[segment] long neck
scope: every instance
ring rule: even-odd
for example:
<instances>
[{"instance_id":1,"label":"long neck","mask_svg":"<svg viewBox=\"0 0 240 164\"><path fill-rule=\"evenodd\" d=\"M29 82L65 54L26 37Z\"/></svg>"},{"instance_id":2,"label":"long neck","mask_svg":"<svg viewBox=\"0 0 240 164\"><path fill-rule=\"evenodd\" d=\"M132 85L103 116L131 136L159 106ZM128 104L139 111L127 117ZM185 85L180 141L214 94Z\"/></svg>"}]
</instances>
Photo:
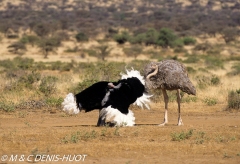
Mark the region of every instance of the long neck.
<instances>
[{"instance_id":1,"label":"long neck","mask_svg":"<svg viewBox=\"0 0 240 164\"><path fill-rule=\"evenodd\" d=\"M158 70L158 66L156 65L155 65L151 67L155 69L154 72L151 73L145 78L149 79L151 79L149 78L157 74Z\"/></svg>"}]
</instances>

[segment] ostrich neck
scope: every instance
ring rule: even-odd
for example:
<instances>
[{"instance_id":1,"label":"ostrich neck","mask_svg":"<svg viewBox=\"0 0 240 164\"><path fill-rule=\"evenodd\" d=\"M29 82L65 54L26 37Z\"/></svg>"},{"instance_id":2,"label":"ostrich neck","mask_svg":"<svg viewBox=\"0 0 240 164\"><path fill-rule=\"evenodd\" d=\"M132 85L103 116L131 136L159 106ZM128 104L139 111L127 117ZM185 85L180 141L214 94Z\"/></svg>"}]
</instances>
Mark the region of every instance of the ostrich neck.
<instances>
[{"instance_id":1,"label":"ostrich neck","mask_svg":"<svg viewBox=\"0 0 240 164\"><path fill-rule=\"evenodd\" d=\"M149 81L150 77L151 77L157 74L158 70L158 66L156 66L158 65L154 66L154 70L155 68L154 72L151 73L146 77Z\"/></svg>"}]
</instances>

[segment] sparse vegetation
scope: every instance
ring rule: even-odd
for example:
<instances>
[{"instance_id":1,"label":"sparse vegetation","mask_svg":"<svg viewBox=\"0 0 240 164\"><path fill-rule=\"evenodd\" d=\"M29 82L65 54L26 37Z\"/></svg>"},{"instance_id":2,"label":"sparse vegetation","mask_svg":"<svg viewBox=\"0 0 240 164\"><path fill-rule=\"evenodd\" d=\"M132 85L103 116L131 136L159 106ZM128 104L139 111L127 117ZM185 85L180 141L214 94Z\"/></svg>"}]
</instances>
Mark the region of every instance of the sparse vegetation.
<instances>
[{"instance_id":1,"label":"sparse vegetation","mask_svg":"<svg viewBox=\"0 0 240 164\"><path fill-rule=\"evenodd\" d=\"M171 134L172 140L173 141L180 141L188 139L193 135L193 129L188 130L190 131L185 132L183 131L179 133L175 132L177 133L173 133Z\"/></svg>"},{"instance_id":2,"label":"sparse vegetation","mask_svg":"<svg viewBox=\"0 0 240 164\"><path fill-rule=\"evenodd\" d=\"M211 106L218 104L217 103L217 99L213 97L207 97L203 99L203 101L206 105Z\"/></svg>"},{"instance_id":3,"label":"sparse vegetation","mask_svg":"<svg viewBox=\"0 0 240 164\"><path fill-rule=\"evenodd\" d=\"M47 1L27 0L5 1L1 0L0 29L1 54L0 65L0 102L1 150L7 154L16 153L32 154L34 159L38 154L55 154L59 153L74 154L85 153L89 155L92 163L106 162L139 163L158 163L160 158L167 159L172 163L177 158L179 163L189 161L200 163L208 163L210 157L212 163L238 163L240 155L239 144L239 126L237 120L239 115L240 101L239 77L240 73L239 40L239 4L236 0L220 1L209 0L205 2L192 0L166 1L159 0L137 1L85 1L51 0ZM183 119L188 121L185 126L180 127L170 124L164 127L154 126L160 122L159 117L164 110L162 90L154 91L154 95L151 99L151 110L141 110L134 106L130 106L135 115L138 126L130 128L114 127L95 127L94 124L98 115L98 110L90 113L75 115L68 115L60 111L63 99L68 92L77 93L98 81L117 81L120 77L119 73L132 68L142 71L147 62L154 60L159 61L165 59L173 59L182 62L187 68L189 77L196 87L197 95L191 96L181 93L183 105ZM172 110L177 106L175 92L169 92L169 113L178 111Z\"/></svg>"}]
</instances>

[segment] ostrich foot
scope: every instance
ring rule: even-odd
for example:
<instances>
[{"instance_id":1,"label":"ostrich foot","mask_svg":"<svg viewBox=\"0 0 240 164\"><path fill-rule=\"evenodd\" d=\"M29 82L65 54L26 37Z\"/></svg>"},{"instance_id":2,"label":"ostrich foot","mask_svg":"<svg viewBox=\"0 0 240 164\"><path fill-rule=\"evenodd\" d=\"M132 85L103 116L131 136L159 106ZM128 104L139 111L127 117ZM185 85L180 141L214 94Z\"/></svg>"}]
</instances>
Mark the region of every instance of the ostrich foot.
<instances>
[{"instance_id":1,"label":"ostrich foot","mask_svg":"<svg viewBox=\"0 0 240 164\"><path fill-rule=\"evenodd\" d=\"M160 123L162 124L158 124L158 126L165 126L165 123Z\"/></svg>"},{"instance_id":2,"label":"ostrich foot","mask_svg":"<svg viewBox=\"0 0 240 164\"><path fill-rule=\"evenodd\" d=\"M176 125L181 126L183 125L183 122L181 118L178 120L178 124Z\"/></svg>"},{"instance_id":3,"label":"ostrich foot","mask_svg":"<svg viewBox=\"0 0 240 164\"><path fill-rule=\"evenodd\" d=\"M165 126L166 123L167 125L168 121L164 121L164 122L158 125L159 126Z\"/></svg>"}]
</instances>

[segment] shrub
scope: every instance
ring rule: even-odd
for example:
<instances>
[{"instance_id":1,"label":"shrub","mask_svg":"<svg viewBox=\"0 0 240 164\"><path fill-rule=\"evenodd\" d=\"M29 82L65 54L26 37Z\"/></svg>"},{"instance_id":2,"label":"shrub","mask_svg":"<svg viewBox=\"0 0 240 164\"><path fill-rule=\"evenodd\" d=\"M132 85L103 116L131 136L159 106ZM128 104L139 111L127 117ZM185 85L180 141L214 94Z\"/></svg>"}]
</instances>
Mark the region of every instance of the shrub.
<instances>
[{"instance_id":1,"label":"shrub","mask_svg":"<svg viewBox=\"0 0 240 164\"><path fill-rule=\"evenodd\" d=\"M21 42L16 42L14 43L13 43L7 47L9 50L9 52L12 52L14 54L18 54L22 55L23 53L24 50L25 52L26 48L25 44L24 44Z\"/></svg>"},{"instance_id":2,"label":"shrub","mask_svg":"<svg viewBox=\"0 0 240 164\"><path fill-rule=\"evenodd\" d=\"M21 90L25 88L32 89L34 88L34 84L40 80L41 76L42 75L38 72L32 71L33 72L28 72L21 70L15 71L17 70L11 70L7 72L6 77L10 79L11 80L9 84L6 85L4 89L10 91L17 91Z\"/></svg>"},{"instance_id":3,"label":"shrub","mask_svg":"<svg viewBox=\"0 0 240 164\"><path fill-rule=\"evenodd\" d=\"M1 60L0 62L0 66L4 67L5 68L9 71L13 70L17 70L21 69L23 70L27 70L31 68L33 68L34 62L34 60L29 58L16 57L12 60L8 60L10 59L5 60Z\"/></svg>"},{"instance_id":4,"label":"shrub","mask_svg":"<svg viewBox=\"0 0 240 164\"><path fill-rule=\"evenodd\" d=\"M104 59L110 54L111 50L113 49L108 46L110 45L100 44L99 46L95 47L97 53L99 58L101 58L102 61L106 60Z\"/></svg>"},{"instance_id":5,"label":"shrub","mask_svg":"<svg viewBox=\"0 0 240 164\"><path fill-rule=\"evenodd\" d=\"M156 45L159 35L159 34L155 29L151 28L145 33L145 36L144 41L146 45Z\"/></svg>"},{"instance_id":6,"label":"shrub","mask_svg":"<svg viewBox=\"0 0 240 164\"><path fill-rule=\"evenodd\" d=\"M70 71L73 67L73 63L64 63L60 61L55 61L57 62L52 62L50 67L49 65L49 69L53 70L64 71Z\"/></svg>"},{"instance_id":7,"label":"shrub","mask_svg":"<svg viewBox=\"0 0 240 164\"><path fill-rule=\"evenodd\" d=\"M33 88L33 84L39 81L41 77L41 74L38 72L33 71L30 73L28 73L20 77L18 81L19 84L23 84L20 86L25 86L27 88L31 89Z\"/></svg>"},{"instance_id":8,"label":"shrub","mask_svg":"<svg viewBox=\"0 0 240 164\"><path fill-rule=\"evenodd\" d=\"M175 46L174 45L174 41L178 38L177 37L173 32L171 29L165 28L161 28L159 32L159 36L157 42L158 45L164 48L171 47Z\"/></svg>"},{"instance_id":9,"label":"shrub","mask_svg":"<svg viewBox=\"0 0 240 164\"><path fill-rule=\"evenodd\" d=\"M145 39L146 37L145 33L142 33L140 34L135 35L137 36L133 36L129 38L129 42L132 44L140 44L144 43L146 39Z\"/></svg>"},{"instance_id":10,"label":"shrub","mask_svg":"<svg viewBox=\"0 0 240 164\"><path fill-rule=\"evenodd\" d=\"M185 45L184 44L182 39L176 39L175 41L174 39L173 46L174 47L181 48Z\"/></svg>"},{"instance_id":11,"label":"shrub","mask_svg":"<svg viewBox=\"0 0 240 164\"><path fill-rule=\"evenodd\" d=\"M120 34L118 34L114 35L114 39L117 43L122 44L123 44L128 41L130 37L127 31L124 31Z\"/></svg>"},{"instance_id":12,"label":"shrub","mask_svg":"<svg viewBox=\"0 0 240 164\"><path fill-rule=\"evenodd\" d=\"M217 99L215 98L208 97L203 100L203 101L206 105L211 106L218 104L217 103Z\"/></svg>"},{"instance_id":13,"label":"shrub","mask_svg":"<svg viewBox=\"0 0 240 164\"><path fill-rule=\"evenodd\" d=\"M59 45L60 47L61 41L59 37L46 37L48 38L44 38L38 41L38 46L41 50L44 56L44 58L48 58L49 52L52 52L56 54L56 49Z\"/></svg>"},{"instance_id":14,"label":"shrub","mask_svg":"<svg viewBox=\"0 0 240 164\"><path fill-rule=\"evenodd\" d=\"M75 37L78 42L81 42L88 41L88 37L85 33L81 32L78 33L78 35L77 33Z\"/></svg>"},{"instance_id":15,"label":"shrub","mask_svg":"<svg viewBox=\"0 0 240 164\"><path fill-rule=\"evenodd\" d=\"M192 136L193 132L193 129L188 130L190 131L185 132L183 131L179 133L173 133L171 134L172 140L173 141L179 141L188 139Z\"/></svg>"},{"instance_id":16,"label":"shrub","mask_svg":"<svg viewBox=\"0 0 240 164\"><path fill-rule=\"evenodd\" d=\"M34 60L29 58L25 58L17 57L13 59L13 64L14 62L16 66L21 69L26 70L27 70L33 67L34 63Z\"/></svg>"},{"instance_id":17,"label":"shrub","mask_svg":"<svg viewBox=\"0 0 240 164\"><path fill-rule=\"evenodd\" d=\"M214 75L211 77L211 84L214 85L219 85L220 83L220 78Z\"/></svg>"},{"instance_id":18,"label":"shrub","mask_svg":"<svg viewBox=\"0 0 240 164\"><path fill-rule=\"evenodd\" d=\"M208 77L210 76L198 76L196 77L198 82L196 83L198 83L198 87L201 89L204 89L208 87L209 86L216 86L220 84L221 82L219 78L220 77L215 76L217 75L211 75L213 76Z\"/></svg>"},{"instance_id":19,"label":"shrub","mask_svg":"<svg viewBox=\"0 0 240 164\"><path fill-rule=\"evenodd\" d=\"M183 40L184 45L193 45L197 42L196 41L194 38L190 37L185 37L181 40Z\"/></svg>"},{"instance_id":20,"label":"shrub","mask_svg":"<svg viewBox=\"0 0 240 164\"><path fill-rule=\"evenodd\" d=\"M51 107L61 108L61 103L63 102L63 98L48 97L46 100L46 104Z\"/></svg>"},{"instance_id":21,"label":"shrub","mask_svg":"<svg viewBox=\"0 0 240 164\"><path fill-rule=\"evenodd\" d=\"M25 44L29 44L33 47L37 42L38 44L39 38L37 36L33 35L24 35L20 40L21 43Z\"/></svg>"},{"instance_id":22,"label":"shrub","mask_svg":"<svg viewBox=\"0 0 240 164\"><path fill-rule=\"evenodd\" d=\"M222 32L221 32L226 43L228 43L232 41L235 41L238 35L238 29L233 27L228 27L224 29L223 28Z\"/></svg>"},{"instance_id":23,"label":"shrub","mask_svg":"<svg viewBox=\"0 0 240 164\"><path fill-rule=\"evenodd\" d=\"M5 101L0 101L0 109L1 109L7 112L13 112L15 109L15 104L13 102L4 100Z\"/></svg>"},{"instance_id":24,"label":"shrub","mask_svg":"<svg viewBox=\"0 0 240 164\"><path fill-rule=\"evenodd\" d=\"M39 89L45 96L49 96L51 94L55 93L57 88L56 87L56 83L58 79L56 77L52 76L47 76L45 77L41 80L41 82L39 88Z\"/></svg>"},{"instance_id":25,"label":"shrub","mask_svg":"<svg viewBox=\"0 0 240 164\"><path fill-rule=\"evenodd\" d=\"M240 109L240 89L239 89L235 91L231 90L233 91L228 92L228 109Z\"/></svg>"}]
</instances>

